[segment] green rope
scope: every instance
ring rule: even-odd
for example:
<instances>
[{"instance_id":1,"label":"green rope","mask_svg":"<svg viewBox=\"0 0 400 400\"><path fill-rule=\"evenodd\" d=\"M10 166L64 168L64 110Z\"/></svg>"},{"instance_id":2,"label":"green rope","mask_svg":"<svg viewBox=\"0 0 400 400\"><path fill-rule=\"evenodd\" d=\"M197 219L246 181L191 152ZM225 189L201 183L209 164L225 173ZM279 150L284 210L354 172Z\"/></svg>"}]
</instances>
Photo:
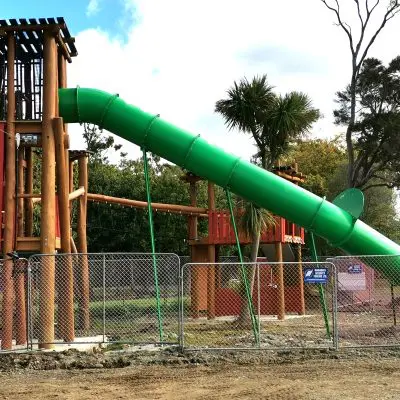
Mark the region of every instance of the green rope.
<instances>
[{"instance_id":1,"label":"green rope","mask_svg":"<svg viewBox=\"0 0 400 400\"><path fill-rule=\"evenodd\" d=\"M163 329L161 308L160 295L156 257L155 250L154 228L153 221L153 217L151 200L150 191L150 183L148 169L147 150L143 148L144 171L145 177L146 191L148 207L149 220L149 224L151 240L151 245L153 266L154 280L156 292L156 297L157 313L159 333L160 342L164 341L163 340Z\"/></svg>"},{"instance_id":2,"label":"green rope","mask_svg":"<svg viewBox=\"0 0 400 400\"><path fill-rule=\"evenodd\" d=\"M233 211L231 195L229 190L225 189L228 204L231 218L232 225L234 230L236 242L237 247L241 266L241 272L242 278L245 288L246 297L250 313L253 332L256 344L258 345L259 343L258 324L254 313L254 309L247 275L247 272L244 266L243 258L241 250L237 227L236 224Z\"/></svg>"},{"instance_id":3,"label":"green rope","mask_svg":"<svg viewBox=\"0 0 400 400\"><path fill-rule=\"evenodd\" d=\"M327 306L326 302L324 286L321 284L318 285L319 292L319 296L320 304L322 308L324 320L327 336L329 338L331 338L330 327L329 323ZM310 231L311 250L312 254L312 258L314 262L318 262L318 257L313 233L311 232Z\"/></svg>"}]
</instances>

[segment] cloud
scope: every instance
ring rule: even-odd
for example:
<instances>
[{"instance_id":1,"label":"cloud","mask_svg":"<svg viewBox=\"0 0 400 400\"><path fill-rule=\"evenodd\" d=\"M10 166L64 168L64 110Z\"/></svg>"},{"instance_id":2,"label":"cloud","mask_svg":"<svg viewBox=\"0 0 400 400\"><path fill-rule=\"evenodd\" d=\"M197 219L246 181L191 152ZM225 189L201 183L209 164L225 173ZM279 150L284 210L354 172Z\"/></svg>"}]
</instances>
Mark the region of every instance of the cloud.
<instances>
[{"instance_id":1,"label":"cloud","mask_svg":"<svg viewBox=\"0 0 400 400\"><path fill-rule=\"evenodd\" d=\"M281 93L297 90L307 93L313 99L313 103L326 117L315 125L313 132L316 136L333 136L342 129L333 125L332 111L335 106L333 101L335 92L345 86L349 80L351 63L347 40L342 31L333 24L335 16L318 1L282 0L278 1L250 0L243 1L235 0L168 0L125 0L125 15L120 21L126 28L126 36L122 42L109 32L91 29L76 34L76 43L79 53L69 69L69 84L98 88L111 92L116 92L127 101L151 113L160 113L161 117L178 126L184 128L229 151L248 159L255 152L250 137L234 131L228 133L221 117L214 113L215 102L226 95L226 90L238 79L266 73L270 83ZM400 24L390 21L370 53L386 61L397 55L397 50L387 45L393 37L398 37L400 33ZM72 138L73 147L83 147L79 127L72 127L71 132L77 132ZM133 155L139 154L136 147L125 142L123 147ZM357 27L357 15L348 14L345 20Z\"/></svg>"},{"instance_id":2,"label":"cloud","mask_svg":"<svg viewBox=\"0 0 400 400\"><path fill-rule=\"evenodd\" d=\"M87 7L86 11L86 15L89 17L94 15L98 13L100 9L100 4L99 0L90 0Z\"/></svg>"}]
</instances>

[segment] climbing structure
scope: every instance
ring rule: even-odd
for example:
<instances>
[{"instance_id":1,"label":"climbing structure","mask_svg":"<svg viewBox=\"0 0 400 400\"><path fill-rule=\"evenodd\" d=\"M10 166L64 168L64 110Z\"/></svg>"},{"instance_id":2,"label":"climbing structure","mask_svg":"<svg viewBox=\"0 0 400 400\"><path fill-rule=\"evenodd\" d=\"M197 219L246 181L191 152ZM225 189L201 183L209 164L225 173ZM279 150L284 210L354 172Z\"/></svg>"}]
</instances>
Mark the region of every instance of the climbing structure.
<instances>
[{"instance_id":1,"label":"climbing structure","mask_svg":"<svg viewBox=\"0 0 400 400\"><path fill-rule=\"evenodd\" d=\"M58 114L58 89L67 86L67 66L77 54L74 42L63 18L41 18L37 19L0 20L0 176L5 184L0 186L0 204L2 212L1 247L4 259L2 273L3 299L1 349L11 349L14 326L17 345L26 343L25 288L23 272L13 279L13 262L9 256L12 252L53 254L57 251L71 254L70 201L79 199L78 237L77 248L78 252L86 252L86 203L87 181L87 152L69 152L69 139L66 126ZM50 258L40 269L40 322L43 334L39 339L40 347L47 348L54 339L55 261ZM74 337L73 291L72 261L59 271L60 279L66 284L61 290L58 323L64 340L71 341ZM73 164L76 160L79 165L79 189L73 190ZM87 271L82 267L82 286L87 285ZM34 228L34 210L36 206L38 217ZM16 311L16 321L13 321L13 310L14 298ZM34 194L34 181L40 184ZM89 293L84 286L83 293Z\"/></svg>"},{"instance_id":2,"label":"climbing structure","mask_svg":"<svg viewBox=\"0 0 400 400\"><path fill-rule=\"evenodd\" d=\"M261 233L260 248L267 257L267 261L281 263L273 279L276 284L276 290L272 301L262 302L264 313L277 314L279 319L283 319L287 311L304 314L304 290L302 277L301 254L301 247L304 243L304 229L281 217L275 216L276 226ZM236 244L236 238L229 210L217 210L215 203L214 183L208 182L208 234L204 237L200 237L198 233L198 216L194 215L189 217L189 243L191 247L191 258L193 263L214 263L218 261L218 255L220 246ZM233 290L222 287L221 268L211 266L207 268L197 267L192 268L191 293L191 317L196 318L205 313L209 319L216 316L235 314L240 307L240 300ZM291 253L289 246L296 248L295 258L298 262L297 276L296 280L298 284L286 289L284 283L285 274L283 262L292 260L284 259L284 253ZM274 169L274 173L296 185L305 181L305 176L298 171L297 164L287 166L278 165ZM202 179L188 172L183 178L189 185L191 206L197 206L197 183ZM241 245L251 244L251 238L239 229L238 236ZM269 274L269 267L266 263L262 270L262 274ZM263 297L272 297L266 291ZM290 293L285 300L285 291Z\"/></svg>"}]
</instances>

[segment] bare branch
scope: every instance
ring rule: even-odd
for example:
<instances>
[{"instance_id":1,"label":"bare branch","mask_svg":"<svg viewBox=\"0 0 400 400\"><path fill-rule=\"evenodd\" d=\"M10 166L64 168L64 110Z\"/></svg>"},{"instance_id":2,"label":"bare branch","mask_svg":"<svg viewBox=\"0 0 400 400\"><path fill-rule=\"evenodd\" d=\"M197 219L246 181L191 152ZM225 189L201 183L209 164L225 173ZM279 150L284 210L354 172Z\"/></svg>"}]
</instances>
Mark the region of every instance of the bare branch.
<instances>
[{"instance_id":1,"label":"bare branch","mask_svg":"<svg viewBox=\"0 0 400 400\"><path fill-rule=\"evenodd\" d=\"M363 193L364 192L372 188L377 187L386 187L390 189L393 189L395 186L393 184L385 183L378 183L374 184L371 184L363 188L362 189Z\"/></svg>"},{"instance_id":2,"label":"bare branch","mask_svg":"<svg viewBox=\"0 0 400 400\"><path fill-rule=\"evenodd\" d=\"M355 4L356 2L357 10L358 14L360 22L361 22L361 26L363 29L364 23L364 22L361 12L360 7L359 0L354 0ZM366 3L367 6L368 2L368 0Z\"/></svg>"},{"instance_id":3,"label":"bare branch","mask_svg":"<svg viewBox=\"0 0 400 400\"><path fill-rule=\"evenodd\" d=\"M366 0L366 5L367 13L371 14L378 5L380 1L381 0L377 0L375 4L370 11L368 8L368 0Z\"/></svg>"},{"instance_id":4,"label":"bare branch","mask_svg":"<svg viewBox=\"0 0 400 400\"><path fill-rule=\"evenodd\" d=\"M375 41L377 37L384 27L385 27L386 23L398 13L400 12L400 5L398 1L397 0L390 6L389 6L384 16L380 26L379 27L371 38L364 51L359 61L358 62L356 67L357 71L359 70L364 60L365 59L370 48ZM371 10L370 15L379 2L378 0L375 5Z\"/></svg>"},{"instance_id":5,"label":"bare branch","mask_svg":"<svg viewBox=\"0 0 400 400\"><path fill-rule=\"evenodd\" d=\"M343 29L348 37L352 54L354 54L353 37L352 39L351 29L349 29L349 25L345 22L342 21L340 14L340 6L338 0L335 0L336 6L336 8L331 6L327 2L327 0L321 0L322 2L327 8L335 13L339 26Z\"/></svg>"}]
</instances>

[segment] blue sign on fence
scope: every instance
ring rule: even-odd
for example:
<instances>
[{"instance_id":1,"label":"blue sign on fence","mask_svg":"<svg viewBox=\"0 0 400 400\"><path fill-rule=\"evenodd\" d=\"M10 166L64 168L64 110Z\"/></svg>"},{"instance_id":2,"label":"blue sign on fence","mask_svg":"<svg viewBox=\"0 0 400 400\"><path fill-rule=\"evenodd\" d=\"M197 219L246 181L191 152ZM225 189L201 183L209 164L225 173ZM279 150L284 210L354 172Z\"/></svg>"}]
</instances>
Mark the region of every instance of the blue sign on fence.
<instances>
[{"instance_id":1,"label":"blue sign on fence","mask_svg":"<svg viewBox=\"0 0 400 400\"><path fill-rule=\"evenodd\" d=\"M362 271L362 266L357 264L353 265L348 266L348 273L353 274L360 274L364 271Z\"/></svg>"},{"instance_id":2,"label":"blue sign on fence","mask_svg":"<svg viewBox=\"0 0 400 400\"><path fill-rule=\"evenodd\" d=\"M328 280L328 268L305 268L304 271L304 282L307 283L311 283L326 284Z\"/></svg>"}]
</instances>

